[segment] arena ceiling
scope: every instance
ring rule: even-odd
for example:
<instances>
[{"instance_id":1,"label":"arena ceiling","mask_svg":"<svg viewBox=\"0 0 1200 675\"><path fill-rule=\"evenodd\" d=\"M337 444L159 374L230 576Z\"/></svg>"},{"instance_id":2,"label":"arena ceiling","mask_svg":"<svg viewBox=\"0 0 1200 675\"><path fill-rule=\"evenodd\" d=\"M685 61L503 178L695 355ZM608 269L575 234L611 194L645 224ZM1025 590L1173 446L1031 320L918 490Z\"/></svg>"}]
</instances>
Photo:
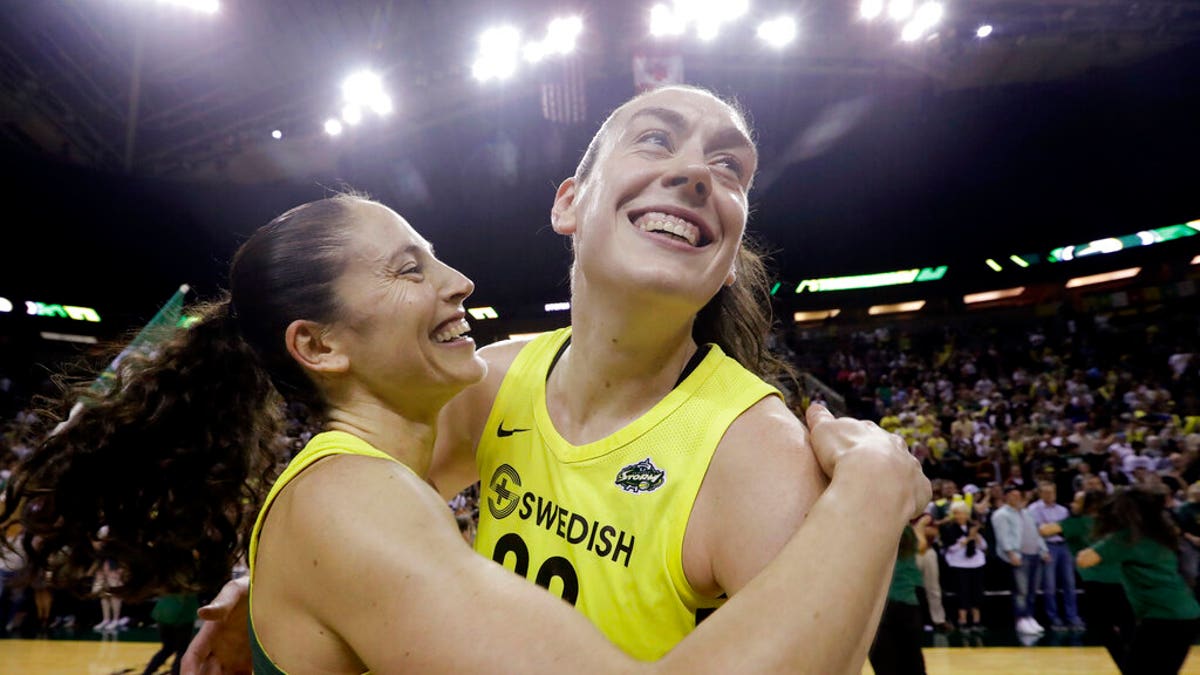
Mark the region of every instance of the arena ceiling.
<instances>
[{"instance_id":1,"label":"arena ceiling","mask_svg":"<svg viewBox=\"0 0 1200 675\"><path fill-rule=\"evenodd\" d=\"M53 258L29 256L0 269L0 288L59 294L67 302L100 306L109 301L144 309L183 282L214 291L237 242L274 215L343 183L365 190L398 209L476 281L481 304L534 304L564 299L569 248L545 226L555 184L569 174L604 115L634 92L634 55L681 55L685 81L738 97L753 117L762 156L751 225L774 252L780 277L790 280L940 265L981 267L986 256L1033 252L1200 218L1194 167L1200 138L1200 2L1090 0L946 0L946 19L931 36L911 45L898 40L896 27L858 18L858 1L752 1L748 17L708 44L689 38L666 44L647 35L648 1L575 2L225 0L214 15L198 15L157 0L9 0L0 16L0 167L9 177L0 187L6 202L37 197L42 209L32 221L8 220L32 250L54 251ZM480 83L471 74L479 32L504 21L535 34L551 19L572 11L585 21L577 53L567 60L527 68L506 82ZM395 102L395 114L330 138L321 123L338 110L342 78L363 66L378 70ZM754 37L754 21L785 12L797 17L797 42L781 52L764 48ZM576 86L585 94L567 118L545 114L542 96ZM985 22L995 29L986 39L974 34Z\"/></svg>"}]
</instances>

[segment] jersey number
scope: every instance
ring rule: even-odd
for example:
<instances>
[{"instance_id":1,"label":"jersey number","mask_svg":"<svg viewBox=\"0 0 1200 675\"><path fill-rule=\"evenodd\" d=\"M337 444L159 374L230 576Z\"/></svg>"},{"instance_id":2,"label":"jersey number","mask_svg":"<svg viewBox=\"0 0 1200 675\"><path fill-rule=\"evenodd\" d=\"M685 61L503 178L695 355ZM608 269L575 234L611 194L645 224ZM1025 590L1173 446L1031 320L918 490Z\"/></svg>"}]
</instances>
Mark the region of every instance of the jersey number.
<instances>
[{"instance_id":1,"label":"jersey number","mask_svg":"<svg viewBox=\"0 0 1200 675\"><path fill-rule=\"evenodd\" d=\"M538 571L534 582L548 590L552 579L557 578L563 583L562 599L574 606L578 597L579 586L576 572L570 561L560 556L554 556L544 561ZM530 556L529 548L517 533L507 533L497 541L493 555L493 560L502 565L510 553L515 556L514 572L528 579Z\"/></svg>"}]
</instances>

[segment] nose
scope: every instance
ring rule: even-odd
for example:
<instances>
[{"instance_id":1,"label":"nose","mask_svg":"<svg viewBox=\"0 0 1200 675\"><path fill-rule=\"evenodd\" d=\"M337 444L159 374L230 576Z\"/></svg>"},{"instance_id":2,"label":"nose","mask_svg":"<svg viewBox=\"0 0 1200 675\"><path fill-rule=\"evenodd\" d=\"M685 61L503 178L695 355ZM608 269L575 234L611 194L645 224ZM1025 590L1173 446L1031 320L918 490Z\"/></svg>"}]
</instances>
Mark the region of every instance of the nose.
<instances>
[{"instance_id":1,"label":"nose","mask_svg":"<svg viewBox=\"0 0 1200 675\"><path fill-rule=\"evenodd\" d=\"M693 201L702 202L707 199L712 189L711 184L712 178L710 170L705 165L689 164L667 173L663 178L664 187L679 189L683 192L684 197Z\"/></svg>"},{"instance_id":2,"label":"nose","mask_svg":"<svg viewBox=\"0 0 1200 675\"><path fill-rule=\"evenodd\" d=\"M446 269L448 274L444 289L447 299L452 303L456 304L460 303L469 297L473 292L475 288L474 282L469 278L454 268L447 266Z\"/></svg>"}]
</instances>

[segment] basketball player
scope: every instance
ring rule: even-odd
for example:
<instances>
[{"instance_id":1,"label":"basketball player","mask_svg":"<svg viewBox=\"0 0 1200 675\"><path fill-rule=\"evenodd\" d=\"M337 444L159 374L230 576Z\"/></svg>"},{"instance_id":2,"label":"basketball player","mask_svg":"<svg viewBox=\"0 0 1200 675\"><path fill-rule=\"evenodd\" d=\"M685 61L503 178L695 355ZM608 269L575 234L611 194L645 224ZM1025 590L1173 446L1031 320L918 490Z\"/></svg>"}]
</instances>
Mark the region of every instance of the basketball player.
<instances>
[{"instance_id":1,"label":"basketball player","mask_svg":"<svg viewBox=\"0 0 1200 675\"><path fill-rule=\"evenodd\" d=\"M480 672L498 667L516 672L772 672L804 666L820 673L859 668L853 635L877 609L873 582L889 572L895 534L929 497L928 483L901 441L864 422L837 420L817 406L808 414L817 458L832 484L812 508L808 522L769 565L717 614L657 664L641 663L619 650L570 607L470 551L440 496L426 482L440 408L487 372L469 337L462 303L472 290L471 281L436 259L429 244L395 213L376 203L345 197L299 206L258 231L234 257L229 299L199 312L200 321L147 356L127 359L110 393L91 396L89 407L59 433L46 438L17 473L7 502L42 545L31 550L30 562L68 583L81 572L71 560L51 564L53 556L87 550L99 523L111 526L96 552L130 571L120 591L132 596L198 580L215 567L194 547L217 545L229 563L237 551L236 517L255 463L278 456L279 390L315 405L326 425L278 478L258 516L250 538L251 630L256 672ZM118 460L132 482L90 481L97 466ZM627 483L645 489L657 480L628 474ZM855 537L836 535L853 526Z\"/></svg>"},{"instance_id":2,"label":"basketball player","mask_svg":"<svg viewBox=\"0 0 1200 675\"><path fill-rule=\"evenodd\" d=\"M554 230L572 240L572 327L528 342L504 342L480 350L490 369L484 381L450 403L443 413L430 477L447 498L475 480L481 480L481 518L475 549L571 602L629 654L646 659L663 655L726 597L734 595L773 558L802 521L826 483L803 428L776 391L759 377L776 375L781 366L764 347L770 323L767 287L761 261L743 242L757 153L743 114L705 90L672 86L640 96L619 107L596 133L574 175L560 185L550 214ZM860 649L864 656L874 630L863 627ZM889 579L880 577L877 590L881 607ZM225 603L205 616L224 616Z\"/></svg>"}]
</instances>

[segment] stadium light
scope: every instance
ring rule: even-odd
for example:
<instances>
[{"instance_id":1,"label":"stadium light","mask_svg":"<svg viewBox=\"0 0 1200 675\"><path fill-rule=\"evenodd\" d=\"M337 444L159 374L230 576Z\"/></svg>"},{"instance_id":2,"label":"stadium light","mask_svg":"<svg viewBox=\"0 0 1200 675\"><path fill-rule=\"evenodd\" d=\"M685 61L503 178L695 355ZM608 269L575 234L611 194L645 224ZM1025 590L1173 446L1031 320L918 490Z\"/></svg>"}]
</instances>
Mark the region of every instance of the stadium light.
<instances>
[{"instance_id":1,"label":"stadium light","mask_svg":"<svg viewBox=\"0 0 1200 675\"><path fill-rule=\"evenodd\" d=\"M361 120L363 109L369 109L382 117L392 112L393 106L390 96L386 93L382 79L378 74L368 70L363 70L351 74L344 80L342 85L343 101L345 105L343 109L343 119L349 124L356 124Z\"/></svg>"},{"instance_id":2,"label":"stadium light","mask_svg":"<svg viewBox=\"0 0 1200 675\"><path fill-rule=\"evenodd\" d=\"M891 19L898 22L906 20L913 14L914 6L914 0L891 0L888 7L888 14Z\"/></svg>"},{"instance_id":3,"label":"stadium light","mask_svg":"<svg viewBox=\"0 0 1200 675\"><path fill-rule=\"evenodd\" d=\"M900 303L871 306L868 310L868 315L877 315L918 311L924 307L927 302L923 300L913 301Z\"/></svg>"},{"instance_id":4,"label":"stadium light","mask_svg":"<svg viewBox=\"0 0 1200 675\"><path fill-rule=\"evenodd\" d=\"M833 310L810 311L799 311L794 313L794 322L798 323L823 320L835 317L840 314L841 309L831 309Z\"/></svg>"},{"instance_id":5,"label":"stadium light","mask_svg":"<svg viewBox=\"0 0 1200 675\"><path fill-rule=\"evenodd\" d=\"M1065 287L1069 289L1098 284L1135 277L1140 273L1141 267L1133 267L1106 273L1073 278L1068 281Z\"/></svg>"},{"instance_id":6,"label":"stadium light","mask_svg":"<svg viewBox=\"0 0 1200 675\"><path fill-rule=\"evenodd\" d=\"M272 139L273 137L276 141L282 139L283 135L281 130L276 129L271 132Z\"/></svg>"},{"instance_id":7,"label":"stadium light","mask_svg":"<svg viewBox=\"0 0 1200 675\"><path fill-rule=\"evenodd\" d=\"M40 336L44 339L54 341L59 341L83 344L98 344L97 337L53 332L40 332Z\"/></svg>"},{"instance_id":8,"label":"stadium light","mask_svg":"<svg viewBox=\"0 0 1200 675\"><path fill-rule=\"evenodd\" d=\"M544 310L548 312L566 311L570 310L570 302L555 302L553 303L545 303Z\"/></svg>"},{"instance_id":9,"label":"stadium light","mask_svg":"<svg viewBox=\"0 0 1200 675\"><path fill-rule=\"evenodd\" d=\"M1192 265L1200 265L1200 255L1197 255L1192 259L1191 264Z\"/></svg>"},{"instance_id":10,"label":"stadium light","mask_svg":"<svg viewBox=\"0 0 1200 675\"><path fill-rule=\"evenodd\" d=\"M677 16L671 8L663 4L656 4L651 8L650 17L650 34L655 37L670 37L682 35L686 29L686 23L682 18Z\"/></svg>"},{"instance_id":11,"label":"stadium light","mask_svg":"<svg viewBox=\"0 0 1200 675\"><path fill-rule=\"evenodd\" d=\"M209 14L215 14L219 9L219 5L218 0L158 0L159 4L171 5L193 10Z\"/></svg>"},{"instance_id":12,"label":"stadium light","mask_svg":"<svg viewBox=\"0 0 1200 675\"><path fill-rule=\"evenodd\" d=\"M474 77L480 82L509 79L515 73L520 52L520 34L516 27L505 25L487 29L479 36L479 49L472 70Z\"/></svg>"},{"instance_id":13,"label":"stadium light","mask_svg":"<svg viewBox=\"0 0 1200 675\"><path fill-rule=\"evenodd\" d=\"M757 32L758 37L772 47L779 49L794 41L796 33L796 27L794 19L784 16L773 20L765 21L759 25Z\"/></svg>"},{"instance_id":14,"label":"stadium light","mask_svg":"<svg viewBox=\"0 0 1200 675\"><path fill-rule=\"evenodd\" d=\"M546 52L551 54L566 55L574 51L579 36L582 32L583 26L581 18L576 16L557 18L551 21L548 27L547 35L543 43Z\"/></svg>"},{"instance_id":15,"label":"stadium light","mask_svg":"<svg viewBox=\"0 0 1200 675\"><path fill-rule=\"evenodd\" d=\"M1015 254L1009 256L1009 258L1012 262L1020 267L1025 268L1029 267L1029 263L1021 257Z\"/></svg>"},{"instance_id":16,"label":"stadium light","mask_svg":"<svg viewBox=\"0 0 1200 675\"><path fill-rule=\"evenodd\" d=\"M912 18L902 29L901 39L906 42L914 42L939 24L944 14L944 6L941 2L931 1L924 3L917 8Z\"/></svg>"},{"instance_id":17,"label":"stadium light","mask_svg":"<svg viewBox=\"0 0 1200 675\"><path fill-rule=\"evenodd\" d=\"M863 19L872 20L878 17L883 13L884 7L884 0L862 0L860 7L860 15Z\"/></svg>"},{"instance_id":18,"label":"stadium light","mask_svg":"<svg viewBox=\"0 0 1200 675\"><path fill-rule=\"evenodd\" d=\"M985 24L978 27L976 32L976 36L981 39L986 38L992 34L993 30L993 26L989 24Z\"/></svg>"},{"instance_id":19,"label":"stadium light","mask_svg":"<svg viewBox=\"0 0 1200 675\"><path fill-rule=\"evenodd\" d=\"M13 305L11 301L4 297L0 297L0 313L10 313L13 309Z\"/></svg>"},{"instance_id":20,"label":"stadium light","mask_svg":"<svg viewBox=\"0 0 1200 675\"><path fill-rule=\"evenodd\" d=\"M327 134L335 137L341 134L343 130L343 126L339 120L331 118L324 123L324 129Z\"/></svg>"},{"instance_id":21,"label":"stadium light","mask_svg":"<svg viewBox=\"0 0 1200 675\"><path fill-rule=\"evenodd\" d=\"M985 260L985 262L993 271L997 272L1001 272L1003 268L1000 264L993 259L990 258Z\"/></svg>"},{"instance_id":22,"label":"stadium light","mask_svg":"<svg viewBox=\"0 0 1200 675\"><path fill-rule=\"evenodd\" d=\"M975 304L1020 296L1027 289L1024 287L1013 288L963 295L963 300L964 304Z\"/></svg>"}]
</instances>

